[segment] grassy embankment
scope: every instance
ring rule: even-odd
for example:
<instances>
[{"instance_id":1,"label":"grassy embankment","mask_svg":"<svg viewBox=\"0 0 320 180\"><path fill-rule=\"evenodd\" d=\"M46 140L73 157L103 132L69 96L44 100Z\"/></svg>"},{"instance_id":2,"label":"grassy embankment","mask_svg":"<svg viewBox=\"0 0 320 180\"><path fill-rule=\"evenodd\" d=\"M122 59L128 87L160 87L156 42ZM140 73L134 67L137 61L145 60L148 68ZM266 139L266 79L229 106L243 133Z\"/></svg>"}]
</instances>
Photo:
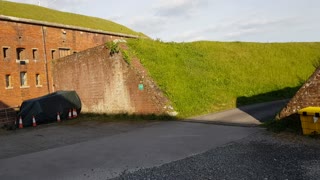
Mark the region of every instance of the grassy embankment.
<instances>
[{"instance_id":1,"label":"grassy embankment","mask_svg":"<svg viewBox=\"0 0 320 180\"><path fill-rule=\"evenodd\" d=\"M77 26L94 29L107 31L111 32L128 34L133 35L142 35L142 34L134 31L122 25L104 19L65 12L63 12L34 5L24 4L5 1L0 0L0 14L2 15L11 16L29 19L44 21L62 24L69 25Z\"/></svg>"},{"instance_id":2,"label":"grassy embankment","mask_svg":"<svg viewBox=\"0 0 320 180\"><path fill-rule=\"evenodd\" d=\"M313 73L315 69L314 65L318 60L320 56L320 43L256 43L234 42L204 42L182 43L164 43L159 41L145 40L130 40L128 43L131 49L141 61L148 70L151 75L173 103L180 117L185 117L219 111L235 107L241 105L287 98L292 97L305 80Z\"/></svg>"}]
</instances>

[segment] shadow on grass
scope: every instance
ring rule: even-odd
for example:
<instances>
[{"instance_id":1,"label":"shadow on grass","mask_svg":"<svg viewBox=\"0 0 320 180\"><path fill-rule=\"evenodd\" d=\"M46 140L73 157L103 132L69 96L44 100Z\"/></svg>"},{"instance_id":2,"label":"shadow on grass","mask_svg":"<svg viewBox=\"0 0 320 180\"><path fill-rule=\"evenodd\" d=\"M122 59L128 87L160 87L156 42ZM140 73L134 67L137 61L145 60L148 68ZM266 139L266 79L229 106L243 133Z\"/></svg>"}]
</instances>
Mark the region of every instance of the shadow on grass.
<instances>
[{"instance_id":1,"label":"shadow on grass","mask_svg":"<svg viewBox=\"0 0 320 180\"><path fill-rule=\"evenodd\" d=\"M125 114L127 113L119 114L108 114L88 113L80 113L77 118L67 119L61 119L61 123L57 123L56 121L52 121L44 123L38 124L39 125L46 125L44 124L51 125L75 125L80 123L93 122L103 123L112 122L120 122L133 123L157 121L171 121L178 120L178 118L176 117L171 116L167 115L159 115L151 114L147 115L137 114ZM7 130L16 130L17 126L13 124L8 125L4 126L0 129ZM28 128L33 128L31 127L25 127Z\"/></svg>"},{"instance_id":2,"label":"shadow on grass","mask_svg":"<svg viewBox=\"0 0 320 180\"><path fill-rule=\"evenodd\" d=\"M300 88L301 86L300 84L299 86L293 87L287 87L283 89L275 91L264 93L257 95L256 95L249 97L242 96L237 98L236 106L239 107L246 105L258 103L268 102L273 101L287 99L292 98Z\"/></svg>"},{"instance_id":3,"label":"shadow on grass","mask_svg":"<svg viewBox=\"0 0 320 180\"><path fill-rule=\"evenodd\" d=\"M261 125L261 127L264 127L269 131L277 133L284 132L290 132L296 134L302 135L302 130L300 118L298 114L294 114L292 115L280 120L270 120Z\"/></svg>"},{"instance_id":4,"label":"shadow on grass","mask_svg":"<svg viewBox=\"0 0 320 180\"><path fill-rule=\"evenodd\" d=\"M288 132L294 134L302 136L303 134L303 132L299 114L294 114L292 115L287 117L280 120L270 120L259 126L264 127L269 131L276 133ZM308 137L314 139L320 139L320 134L315 131L315 132L308 135L303 135L306 137Z\"/></svg>"},{"instance_id":5,"label":"shadow on grass","mask_svg":"<svg viewBox=\"0 0 320 180\"><path fill-rule=\"evenodd\" d=\"M293 97L298 90L299 90L300 86L296 86L298 87L289 87L279 90L261 94L249 97L238 97L237 100L236 104L238 109L246 113L262 123L266 122L266 121L274 119L277 114L281 111L284 106L288 103L289 99Z\"/></svg>"},{"instance_id":6,"label":"shadow on grass","mask_svg":"<svg viewBox=\"0 0 320 180\"><path fill-rule=\"evenodd\" d=\"M147 115L139 114L125 114L127 113L119 114L107 114L89 113L81 113L77 118L69 120L64 121L65 124L75 124L83 122L93 121L98 122L137 122L156 121L173 121L178 119L179 118L167 115L159 115L151 114Z\"/></svg>"}]
</instances>

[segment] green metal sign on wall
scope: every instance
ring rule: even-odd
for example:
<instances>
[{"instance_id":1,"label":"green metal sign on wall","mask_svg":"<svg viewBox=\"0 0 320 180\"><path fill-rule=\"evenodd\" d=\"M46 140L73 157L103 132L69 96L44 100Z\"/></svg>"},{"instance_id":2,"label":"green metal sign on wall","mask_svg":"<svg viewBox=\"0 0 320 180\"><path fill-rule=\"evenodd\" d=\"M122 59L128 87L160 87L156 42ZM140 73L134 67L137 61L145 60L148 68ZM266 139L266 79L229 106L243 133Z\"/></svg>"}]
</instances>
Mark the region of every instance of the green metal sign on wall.
<instances>
[{"instance_id":1,"label":"green metal sign on wall","mask_svg":"<svg viewBox=\"0 0 320 180\"><path fill-rule=\"evenodd\" d=\"M143 84L139 84L138 87L138 89L142 91L143 89L144 91L144 85Z\"/></svg>"}]
</instances>

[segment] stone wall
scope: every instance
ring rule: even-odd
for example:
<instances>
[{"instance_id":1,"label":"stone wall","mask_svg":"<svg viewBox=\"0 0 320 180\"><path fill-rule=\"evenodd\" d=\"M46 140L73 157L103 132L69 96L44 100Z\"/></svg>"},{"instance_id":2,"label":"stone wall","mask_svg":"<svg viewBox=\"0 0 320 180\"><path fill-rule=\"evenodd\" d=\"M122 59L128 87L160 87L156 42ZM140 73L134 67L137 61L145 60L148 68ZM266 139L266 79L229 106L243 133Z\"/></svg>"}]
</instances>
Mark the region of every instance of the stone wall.
<instances>
[{"instance_id":1,"label":"stone wall","mask_svg":"<svg viewBox=\"0 0 320 180\"><path fill-rule=\"evenodd\" d=\"M167 110L169 101L163 96L161 91L157 87L155 83L148 77L146 72L139 62L134 59L130 66L122 57L121 53L110 55L110 51L103 45L69 56L60 59L53 62L52 68L54 88L56 90L75 90L78 94L82 102L82 109L84 112L105 113L113 114L118 113L152 114L162 114L168 111Z\"/></svg>"},{"instance_id":2,"label":"stone wall","mask_svg":"<svg viewBox=\"0 0 320 180\"><path fill-rule=\"evenodd\" d=\"M289 102L279 114L277 119L282 119L297 113L300 109L310 106L320 106L320 68L318 68L314 73L308 80L298 91L296 94Z\"/></svg>"}]
</instances>

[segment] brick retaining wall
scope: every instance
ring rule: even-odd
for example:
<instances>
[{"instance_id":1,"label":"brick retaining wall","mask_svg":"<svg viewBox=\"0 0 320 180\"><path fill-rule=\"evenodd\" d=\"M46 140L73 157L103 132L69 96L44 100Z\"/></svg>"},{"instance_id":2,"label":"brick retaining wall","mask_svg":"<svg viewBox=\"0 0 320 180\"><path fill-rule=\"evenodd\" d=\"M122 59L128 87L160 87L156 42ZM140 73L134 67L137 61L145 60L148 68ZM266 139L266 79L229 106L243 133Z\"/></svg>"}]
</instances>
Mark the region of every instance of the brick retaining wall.
<instances>
[{"instance_id":1,"label":"brick retaining wall","mask_svg":"<svg viewBox=\"0 0 320 180\"><path fill-rule=\"evenodd\" d=\"M158 89L156 85L145 73L146 72L141 65L139 67L139 61L134 61L131 66L123 60L121 53L110 56L110 51L103 45L69 56L60 59L53 62L52 71L53 69L53 80L55 90L75 90L78 94L82 102L83 111L87 112L104 113L125 113L148 114L162 114L167 111L167 105L169 101L163 96L162 92ZM141 88L143 84L143 89Z\"/></svg>"}]
</instances>

